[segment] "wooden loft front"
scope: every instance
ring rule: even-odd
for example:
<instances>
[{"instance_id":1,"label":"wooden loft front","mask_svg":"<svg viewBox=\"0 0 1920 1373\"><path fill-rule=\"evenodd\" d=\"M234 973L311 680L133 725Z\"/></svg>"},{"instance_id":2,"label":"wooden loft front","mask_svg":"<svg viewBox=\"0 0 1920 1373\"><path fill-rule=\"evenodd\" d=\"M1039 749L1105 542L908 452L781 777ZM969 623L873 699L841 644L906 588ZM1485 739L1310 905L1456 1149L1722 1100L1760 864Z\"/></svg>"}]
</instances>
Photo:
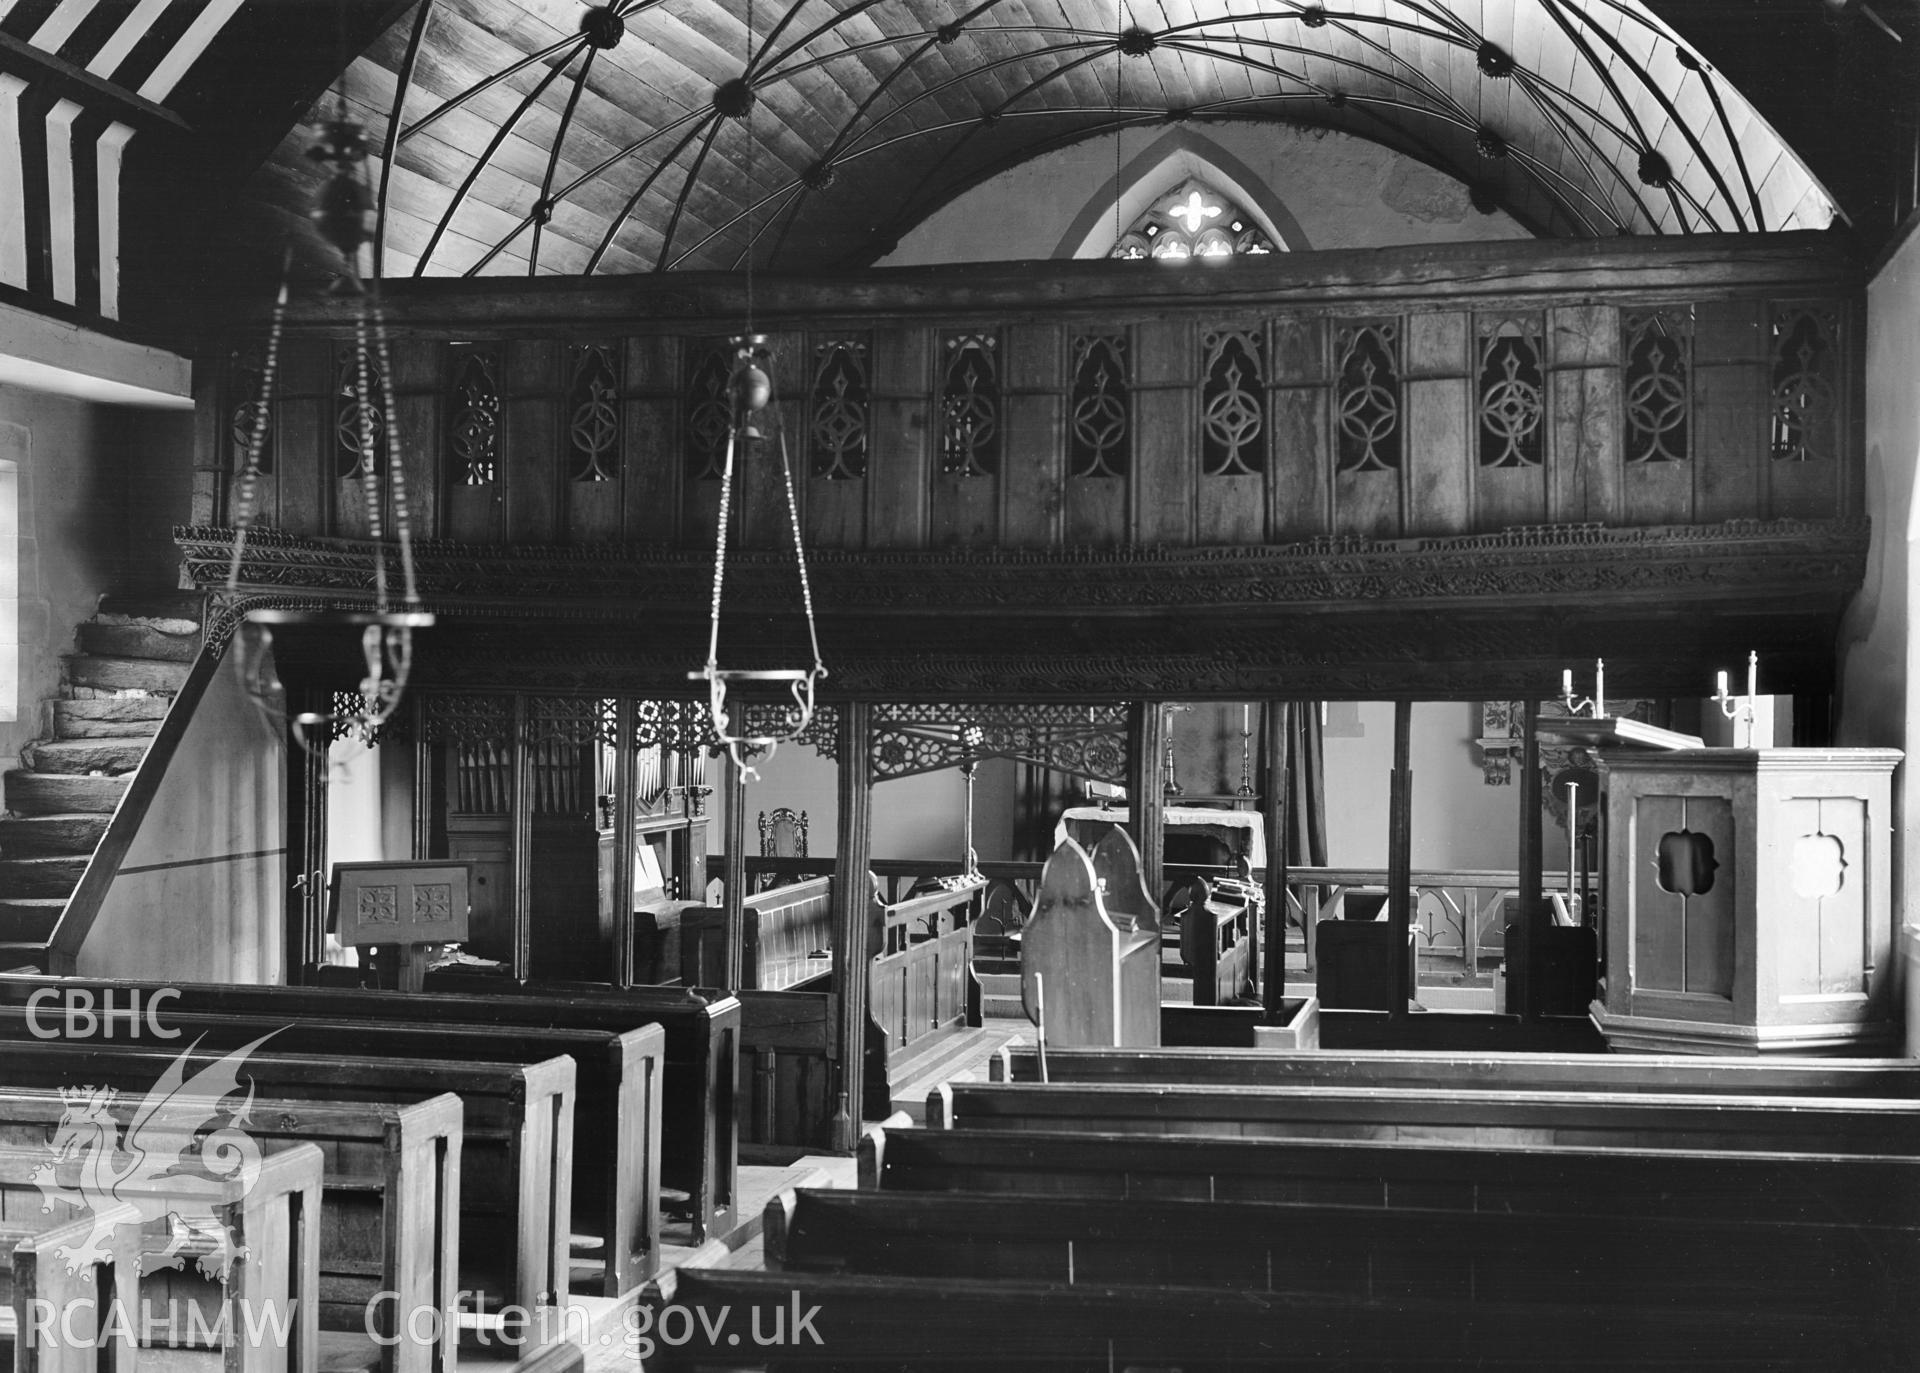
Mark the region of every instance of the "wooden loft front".
<instances>
[{"instance_id":1,"label":"wooden loft front","mask_svg":"<svg viewBox=\"0 0 1920 1373\"><path fill-rule=\"evenodd\" d=\"M1602 655L1619 696L1696 696L1716 668L1759 650L1775 692L1822 700L1833 687L1835 630L1867 559L1860 435L1862 276L1837 238L1797 234L1479 244L1189 264L1041 262L756 281L753 328L769 335L840 739L839 872L866 870L874 715L910 702L1127 704L1130 782L1158 797L1158 701L1537 698L1552 695L1564 665ZM407 470L421 594L440 620L415 655L420 701L475 694L506 705L519 787L533 786L530 722L608 714L614 740L633 740L645 704L692 700L686 672L704 659L724 421L726 337L747 325L746 285L738 277L680 273L646 278L388 283L394 424ZM280 355L260 519L229 591L236 438L259 395L265 312L206 340L197 525L178 533L194 583L209 593L216 646L254 606L364 604L370 589L353 416L351 304L325 296L294 305ZM745 666L789 665L807 657L777 470L755 453L740 477L723 638ZM838 974L864 956L865 892L836 883L834 949L841 1057L863 1034L860 982ZM349 645L283 640L282 673L297 692L343 689ZM533 819L517 812L503 852L525 941ZM1157 844L1141 843L1149 890L1158 890Z\"/></svg>"},{"instance_id":2,"label":"wooden loft front","mask_svg":"<svg viewBox=\"0 0 1920 1373\"><path fill-rule=\"evenodd\" d=\"M1859 270L1837 238L1792 234L1473 244L1190 264L1026 263L757 281L753 326L770 337L834 694L843 699L1467 698L1549 692L1567 661L1604 655L1618 694L1695 694L1713 670L1757 648L1783 691L1819 696L1833 682L1832 630L1864 567ZM738 277L673 273L649 278L389 282L393 387L425 598L443 623L421 655L428 681L679 696L704 644L722 435L725 339L748 319ZM351 303L323 296L294 304L281 354L260 519L234 595L225 590L238 414L258 396L265 312L206 341L197 524L179 533L193 575L225 622L260 604L363 601L368 591L350 385ZM777 465L751 461L742 473L728 609L745 666L790 659L800 636Z\"/></svg>"}]
</instances>

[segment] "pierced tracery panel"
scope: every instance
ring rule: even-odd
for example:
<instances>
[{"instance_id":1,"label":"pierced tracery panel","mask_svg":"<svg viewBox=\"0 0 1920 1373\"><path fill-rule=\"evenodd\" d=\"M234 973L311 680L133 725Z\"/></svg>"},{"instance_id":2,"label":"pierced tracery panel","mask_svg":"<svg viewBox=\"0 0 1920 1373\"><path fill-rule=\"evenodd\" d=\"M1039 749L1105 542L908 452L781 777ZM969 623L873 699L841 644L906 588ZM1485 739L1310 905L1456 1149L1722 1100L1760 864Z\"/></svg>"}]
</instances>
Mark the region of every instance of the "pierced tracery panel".
<instances>
[{"instance_id":1,"label":"pierced tracery panel","mask_svg":"<svg viewBox=\"0 0 1920 1373\"><path fill-rule=\"evenodd\" d=\"M731 419L728 389L730 365L729 354L720 342L689 344L685 406L685 456L687 476L695 480L720 480Z\"/></svg>"},{"instance_id":2,"label":"pierced tracery panel","mask_svg":"<svg viewBox=\"0 0 1920 1373\"><path fill-rule=\"evenodd\" d=\"M1258 329L1209 331L1203 335L1201 470L1205 476L1255 475L1264 470L1265 396L1266 372L1264 338Z\"/></svg>"},{"instance_id":3,"label":"pierced tracery panel","mask_svg":"<svg viewBox=\"0 0 1920 1373\"><path fill-rule=\"evenodd\" d=\"M815 343L815 367L809 407L810 443L810 471L813 476L833 480L858 480L866 475L869 440L870 394L868 372L869 344L864 336Z\"/></svg>"},{"instance_id":4,"label":"pierced tracery panel","mask_svg":"<svg viewBox=\"0 0 1920 1373\"><path fill-rule=\"evenodd\" d=\"M1691 308L1683 307L1623 315L1624 399L1627 463L1681 462L1689 459L1692 427L1692 397L1691 386L1693 323Z\"/></svg>"},{"instance_id":5,"label":"pierced tracery panel","mask_svg":"<svg viewBox=\"0 0 1920 1373\"><path fill-rule=\"evenodd\" d=\"M1128 734L1126 706L912 704L875 706L869 746L874 778L881 780L938 771L987 758L1006 757L1082 777L1119 784L1125 783Z\"/></svg>"},{"instance_id":6,"label":"pierced tracery panel","mask_svg":"<svg viewBox=\"0 0 1920 1373\"><path fill-rule=\"evenodd\" d=\"M966 477L995 475L999 467L1001 405L998 337L990 332L944 335L942 347L941 430L941 471Z\"/></svg>"},{"instance_id":7,"label":"pierced tracery panel","mask_svg":"<svg viewBox=\"0 0 1920 1373\"><path fill-rule=\"evenodd\" d=\"M227 438L229 470L238 473L245 471L250 447L258 438L257 469L262 475L273 471L274 453L272 405L265 393L265 363L261 357L234 353L230 358L227 372L229 397Z\"/></svg>"},{"instance_id":8,"label":"pierced tracery panel","mask_svg":"<svg viewBox=\"0 0 1920 1373\"><path fill-rule=\"evenodd\" d=\"M465 486L489 485L496 481L499 469L501 397L499 383L499 356L492 350L476 349L454 353L454 378L447 414L447 444L452 457L451 470L453 483Z\"/></svg>"},{"instance_id":9,"label":"pierced tracery panel","mask_svg":"<svg viewBox=\"0 0 1920 1373\"><path fill-rule=\"evenodd\" d=\"M384 387L375 353L345 345L336 350L334 373L335 475L342 480L357 480L377 469L384 442L386 418L382 401Z\"/></svg>"},{"instance_id":10,"label":"pierced tracery panel","mask_svg":"<svg viewBox=\"0 0 1920 1373\"><path fill-rule=\"evenodd\" d=\"M460 814L505 815L511 807L513 698L505 696L423 692L420 697L421 733L426 742L447 745L453 761L452 792L448 803L451 810Z\"/></svg>"},{"instance_id":11,"label":"pierced tracery panel","mask_svg":"<svg viewBox=\"0 0 1920 1373\"><path fill-rule=\"evenodd\" d=\"M569 479L578 483L603 483L618 480L621 462L617 347L606 344L587 344L570 347L571 378L567 400L569 464Z\"/></svg>"},{"instance_id":12,"label":"pierced tracery panel","mask_svg":"<svg viewBox=\"0 0 1920 1373\"><path fill-rule=\"evenodd\" d=\"M1771 454L1776 461L1806 462L1831 460L1837 452L1838 405L1835 379L1837 320L1833 310L1821 307L1776 306L1771 319L1772 349L1771 385L1772 389Z\"/></svg>"},{"instance_id":13,"label":"pierced tracery panel","mask_svg":"<svg viewBox=\"0 0 1920 1373\"><path fill-rule=\"evenodd\" d=\"M1478 320L1479 370L1476 390L1480 466L1500 468L1528 468L1541 466L1544 454L1544 387L1540 325L1537 315Z\"/></svg>"},{"instance_id":14,"label":"pierced tracery panel","mask_svg":"<svg viewBox=\"0 0 1920 1373\"><path fill-rule=\"evenodd\" d=\"M1398 471L1402 455L1400 329L1396 319L1350 322L1336 331L1336 436L1339 472Z\"/></svg>"},{"instance_id":15,"label":"pierced tracery panel","mask_svg":"<svg viewBox=\"0 0 1920 1373\"><path fill-rule=\"evenodd\" d=\"M1072 377L1069 416L1069 474L1074 477L1124 476L1127 472L1130 443L1130 396L1128 339L1124 332L1075 335L1071 341Z\"/></svg>"}]
</instances>

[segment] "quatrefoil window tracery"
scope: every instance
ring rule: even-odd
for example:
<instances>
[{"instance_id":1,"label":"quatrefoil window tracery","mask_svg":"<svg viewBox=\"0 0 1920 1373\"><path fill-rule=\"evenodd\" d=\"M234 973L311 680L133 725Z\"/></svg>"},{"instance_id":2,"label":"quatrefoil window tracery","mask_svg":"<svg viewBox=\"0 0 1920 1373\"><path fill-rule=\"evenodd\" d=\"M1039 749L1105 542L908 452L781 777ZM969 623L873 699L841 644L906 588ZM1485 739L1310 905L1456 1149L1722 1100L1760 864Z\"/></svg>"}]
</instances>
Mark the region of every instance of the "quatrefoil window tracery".
<instances>
[{"instance_id":1,"label":"quatrefoil window tracery","mask_svg":"<svg viewBox=\"0 0 1920 1373\"><path fill-rule=\"evenodd\" d=\"M1203 339L1205 365L1202 402L1202 473L1207 476L1252 475L1264 471L1265 367L1263 339L1258 329L1209 332Z\"/></svg>"},{"instance_id":2,"label":"quatrefoil window tracery","mask_svg":"<svg viewBox=\"0 0 1920 1373\"><path fill-rule=\"evenodd\" d=\"M617 480L620 464L619 391L614 349L606 345L592 344L574 348L572 380L568 401L568 439L572 462L570 475L571 481L596 483Z\"/></svg>"},{"instance_id":3,"label":"quatrefoil window tracery","mask_svg":"<svg viewBox=\"0 0 1920 1373\"><path fill-rule=\"evenodd\" d=\"M1125 259L1178 261L1186 259L1268 255L1276 251L1275 244L1244 209L1199 178L1189 178L1174 189L1156 198L1119 239L1109 256Z\"/></svg>"},{"instance_id":4,"label":"quatrefoil window tracery","mask_svg":"<svg viewBox=\"0 0 1920 1373\"><path fill-rule=\"evenodd\" d=\"M1686 461L1690 451L1691 413L1692 320L1690 310L1655 310L1642 315L1627 315L1625 322L1625 369L1623 402L1626 421L1626 459L1630 464Z\"/></svg>"}]
</instances>

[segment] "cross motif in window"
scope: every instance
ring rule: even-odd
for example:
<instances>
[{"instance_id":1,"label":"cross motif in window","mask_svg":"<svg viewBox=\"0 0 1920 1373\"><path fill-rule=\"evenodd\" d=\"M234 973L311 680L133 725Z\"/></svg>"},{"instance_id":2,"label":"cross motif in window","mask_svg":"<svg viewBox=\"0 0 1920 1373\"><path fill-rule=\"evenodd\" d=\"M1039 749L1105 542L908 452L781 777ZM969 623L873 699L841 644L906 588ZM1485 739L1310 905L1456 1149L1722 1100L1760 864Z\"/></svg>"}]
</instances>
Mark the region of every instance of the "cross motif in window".
<instances>
[{"instance_id":1,"label":"cross motif in window","mask_svg":"<svg viewBox=\"0 0 1920 1373\"><path fill-rule=\"evenodd\" d=\"M1177 202L1168 209L1169 216L1181 222L1188 235L1196 233L1208 219L1219 216L1222 212L1220 206L1205 205L1198 190L1192 190L1184 202Z\"/></svg>"}]
</instances>

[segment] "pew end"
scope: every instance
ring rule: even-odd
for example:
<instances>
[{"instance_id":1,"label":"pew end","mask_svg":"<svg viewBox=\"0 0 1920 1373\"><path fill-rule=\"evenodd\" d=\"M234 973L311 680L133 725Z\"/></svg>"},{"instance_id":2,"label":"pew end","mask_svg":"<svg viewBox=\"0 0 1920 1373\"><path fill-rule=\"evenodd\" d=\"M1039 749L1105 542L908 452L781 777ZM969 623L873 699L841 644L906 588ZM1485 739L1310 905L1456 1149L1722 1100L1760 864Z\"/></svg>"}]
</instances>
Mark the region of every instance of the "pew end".
<instances>
[{"instance_id":1,"label":"pew end","mask_svg":"<svg viewBox=\"0 0 1920 1373\"><path fill-rule=\"evenodd\" d=\"M925 1115L925 1128L932 1130L945 1130L953 1128L954 1114L954 1100L952 1084L943 1082L937 1085L929 1092Z\"/></svg>"},{"instance_id":2,"label":"pew end","mask_svg":"<svg viewBox=\"0 0 1920 1373\"><path fill-rule=\"evenodd\" d=\"M118 1203L84 1217L33 1233L21 1233L20 1221L0 1223L0 1238L12 1242L10 1328L4 1332L11 1340L15 1373L97 1373L103 1362L98 1344L102 1311L111 1302L127 1313L138 1312L142 1241L139 1209L130 1203ZM126 1320L106 1323L111 1367L119 1373L136 1373L138 1367L133 1324ZM61 1250L83 1248L98 1223L107 1224L105 1262L71 1274ZM63 1343L60 1316L69 1313L80 1316L77 1343ZM58 1313L52 1323L38 1318L41 1312ZM96 1288L95 1273L103 1279Z\"/></svg>"}]
</instances>

